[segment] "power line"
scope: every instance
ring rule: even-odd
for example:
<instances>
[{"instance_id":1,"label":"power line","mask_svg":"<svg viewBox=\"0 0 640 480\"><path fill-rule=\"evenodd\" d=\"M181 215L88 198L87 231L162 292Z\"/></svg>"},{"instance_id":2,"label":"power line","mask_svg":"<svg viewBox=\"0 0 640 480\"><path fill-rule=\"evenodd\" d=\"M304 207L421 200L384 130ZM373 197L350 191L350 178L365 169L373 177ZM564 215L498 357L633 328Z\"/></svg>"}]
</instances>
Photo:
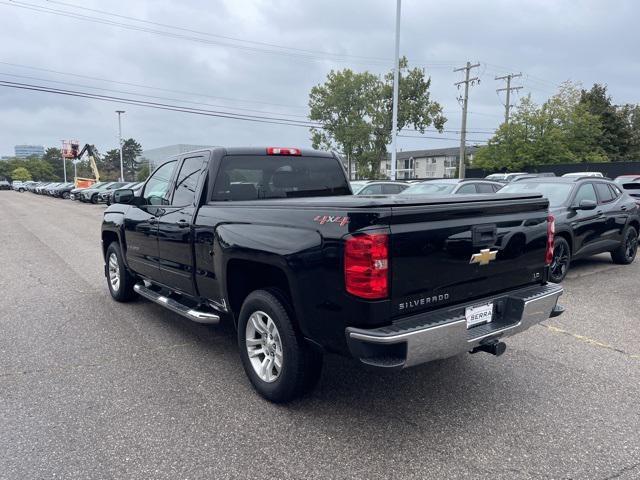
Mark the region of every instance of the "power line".
<instances>
[{"instance_id":1,"label":"power line","mask_svg":"<svg viewBox=\"0 0 640 480\"><path fill-rule=\"evenodd\" d=\"M76 87L87 88L107 92L131 95L159 100L174 101L196 105L218 108L230 108L233 110L238 110L256 113L274 114L278 116L278 113L261 110L248 109L237 107L230 107L222 105L216 105L203 102L198 102L168 97L143 94L124 90L118 90L99 87L38 77L0 72L0 76L5 76L25 79L42 81ZM439 133L441 132L459 134L462 132L456 129L444 129L440 130L433 128L426 128L422 131L429 132ZM478 129L476 130L467 130L467 133L474 133L488 135L493 135L496 129ZM282 118L295 117L309 119L306 115L285 114ZM406 131L415 132L421 132L417 129L405 129ZM224 113L237 113L232 111Z\"/></svg>"},{"instance_id":2,"label":"power line","mask_svg":"<svg viewBox=\"0 0 640 480\"><path fill-rule=\"evenodd\" d=\"M277 106L287 108L306 109L306 106L289 105L262 101L215 96L209 94L164 88L142 84L121 81L85 75L76 73L59 71L45 68L0 61L0 65L4 65L32 70L40 71L62 75L117 84L172 93L176 93L221 100L252 104L260 104L272 106Z\"/></svg>"},{"instance_id":3,"label":"power line","mask_svg":"<svg viewBox=\"0 0 640 480\"><path fill-rule=\"evenodd\" d=\"M171 111L172 111L239 120L282 125L297 126L307 128L322 128L321 125L310 122L297 121L285 118L272 117L240 114L189 107L184 107L177 105L111 96L79 91L68 90L45 86L0 80L0 86L25 90L36 91L56 94L73 97L93 99L116 103L126 104Z\"/></svg>"},{"instance_id":4,"label":"power line","mask_svg":"<svg viewBox=\"0 0 640 480\"><path fill-rule=\"evenodd\" d=\"M170 38L186 40L208 45L238 49L249 52L253 52L294 57L301 60L331 60L339 62L359 63L373 65L388 65L388 60L372 59L368 61L352 59L340 54L333 54L326 52L319 54L312 54L286 50L289 47L281 47L277 50L248 45L237 44L199 37L141 26L74 12L67 10L62 10L14 0L0 2L0 4L43 13L95 23L117 27L125 29L153 34Z\"/></svg>"},{"instance_id":5,"label":"power line","mask_svg":"<svg viewBox=\"0 0 640 480\"><path fill-rule=\"evenodd\" d=\"M49 79L25 75L11 74L0 71L0 75L18 78L41 81L66 85L76 87L86 88L114 93L124 94L169 101L175 101L197 105L219 108L231 108L231 109L256 113L277 114L278 113L261 110L250 109L238 107L231 107L187 100L153 95L144 94L123 90L118 90L88 85ZM308 119L307 115L293 114L287 114L288 117L296 117Z\"/></svg>"},{"instance_id":6,"label":"power line","mask_svg":"<svg viewBox=\"0 0 640 480\"><path fill-rule=\"evenodd\" d=\"M93 9L69 3L47 0L49 2L73 8L77 10L84 10L136 22L184 32L195 33L206 37L217 38L231 42L241 42L242 44L227 43L169 31L165 31L84 14L15 0L0 1L0 5L10 6L18 8L96 23L178 39L188 40L209 45L239 49L243 51L289 56L304 60L325 60L383 66L387 66L392 60L387 58L335 53L324 51L305 49L220 35L188 28L175 26L168 24L146 20L97 9ZM430 68L449 68L454 62L421 62L414 65Z\"/></svg>"},{"instance_id":7,"label":"power line","mask_svg":"<svg viewBox=\"0 0 640 480\"><path fill-rule=\"evenodd\" d=\"M392 59L385 58L336 53L324 51L305 49L264 42L257 41L222 35L184 27L147 20L102 10L89 8L84 6L72 3L53 0L47 0L47 2L64 6L115 17L146 24L187 32L210 37L246 43L256 45L295 51L310 54L328 56L334 56L381 62L388 62Z\"/></svg>"}]
</instances>

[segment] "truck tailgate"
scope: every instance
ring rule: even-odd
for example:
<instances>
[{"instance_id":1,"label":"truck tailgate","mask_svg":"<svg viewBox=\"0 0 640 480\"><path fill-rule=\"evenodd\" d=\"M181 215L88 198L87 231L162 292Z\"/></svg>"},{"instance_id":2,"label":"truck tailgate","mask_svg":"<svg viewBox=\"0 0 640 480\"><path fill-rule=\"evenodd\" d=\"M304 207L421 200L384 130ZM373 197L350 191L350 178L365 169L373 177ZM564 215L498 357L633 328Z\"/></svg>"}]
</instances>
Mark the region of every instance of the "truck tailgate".
<instances>
[{"instance_id":1,"label":"truck tailgate","mask_svg":"<svg viewBox=\"0 0 640 480\"><path fill-rule=\"evenodd\" d=\"M392 207L390 226L391 233L390 250L392 311L394 316L439 308L527 285L546 282L545 256L547 237L548 201L542 198L502 199L493 195L488 201L440 205L397 205Z\"/></svg>"}]
</instances>

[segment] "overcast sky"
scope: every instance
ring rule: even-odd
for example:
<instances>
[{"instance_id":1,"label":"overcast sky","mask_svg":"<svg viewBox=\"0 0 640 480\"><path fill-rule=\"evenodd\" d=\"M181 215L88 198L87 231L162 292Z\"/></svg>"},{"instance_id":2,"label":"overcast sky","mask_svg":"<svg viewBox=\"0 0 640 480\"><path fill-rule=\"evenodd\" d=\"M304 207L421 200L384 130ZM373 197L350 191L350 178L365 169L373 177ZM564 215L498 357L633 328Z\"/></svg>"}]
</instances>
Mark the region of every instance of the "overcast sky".
<instances>
[{"instance_id":1,"label":"overcast sky","mask_svg":"<svg viewBox=\"0 0 640 480\"><path fill-rule=\"evenodd\" d=\"M292 0L162 1L0 0L0 80L194 107L201 109L304 120L310 87L322 83L330 69L348 68L383 73L393 67L395 0ZM596 82L606 83L616 103L639 103L640 57L638 53L640 2L629 0L585 0L459 1L403 0L401 50L413 65L424 65L432 80L432 97L443 105L449 131L436 139L398 139L402 150L456 146L461 115L454 83L463 77L451 70L469 61L482 63L474 72L482 81L471 89L468 127L471 140L484 140L503 118L503 98L494 91L502 85L493 78L513 71L524 74L515 84L524 86L519 95L530 93L539 103L555 92L558 82L569 79L582 82L587 87ZM9 88L0 86L0 155L12 155L14 145L24 143L58 147L61 139L77 139L82 143L94 143L102 152L117 145L117 109L127 110L123 118L123 136L135 138L146 148L182 143L234 146L255 145L310 146L308 129L196 115Z\"/></svg>"}]
</instances>

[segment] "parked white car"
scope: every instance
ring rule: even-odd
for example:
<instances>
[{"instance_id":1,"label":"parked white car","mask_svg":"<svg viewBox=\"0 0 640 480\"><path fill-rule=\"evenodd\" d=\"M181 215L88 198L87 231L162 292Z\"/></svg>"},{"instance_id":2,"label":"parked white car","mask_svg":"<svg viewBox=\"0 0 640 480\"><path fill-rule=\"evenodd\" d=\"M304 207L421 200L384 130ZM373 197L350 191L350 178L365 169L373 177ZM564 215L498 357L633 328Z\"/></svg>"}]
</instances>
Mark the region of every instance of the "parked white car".
<instances>
[{"instance_id":1,"label":"parked white car","mask_svg":"<svg viewBox=\"0 0 640 480\"><path fill-rule=\"evenodd\" d=\"M568 173L561 176L564 177L597 177L601 178L605 176L600 172L571 172L573 173Z\"/></svg>"}]
</instances>

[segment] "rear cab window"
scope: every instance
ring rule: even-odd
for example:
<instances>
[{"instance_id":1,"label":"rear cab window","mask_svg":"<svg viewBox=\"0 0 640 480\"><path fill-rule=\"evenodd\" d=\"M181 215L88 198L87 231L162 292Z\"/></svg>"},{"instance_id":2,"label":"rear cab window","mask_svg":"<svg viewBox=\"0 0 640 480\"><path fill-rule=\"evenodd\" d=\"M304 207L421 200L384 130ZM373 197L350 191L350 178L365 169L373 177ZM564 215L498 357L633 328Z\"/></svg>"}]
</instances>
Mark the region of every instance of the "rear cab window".
<instances>
[{"instance_id":1,"label":"rear cab window","mask_svg":"<svg viewBox=\"0 0 640 480\"><path fill-rule=\"evenodd\" d=\"M352 195L342 166L337 158L320 156L254 155L228 155L222 158L216 177L211 201L232 201L343 195Z\"/></svg>"}]
</instances>

